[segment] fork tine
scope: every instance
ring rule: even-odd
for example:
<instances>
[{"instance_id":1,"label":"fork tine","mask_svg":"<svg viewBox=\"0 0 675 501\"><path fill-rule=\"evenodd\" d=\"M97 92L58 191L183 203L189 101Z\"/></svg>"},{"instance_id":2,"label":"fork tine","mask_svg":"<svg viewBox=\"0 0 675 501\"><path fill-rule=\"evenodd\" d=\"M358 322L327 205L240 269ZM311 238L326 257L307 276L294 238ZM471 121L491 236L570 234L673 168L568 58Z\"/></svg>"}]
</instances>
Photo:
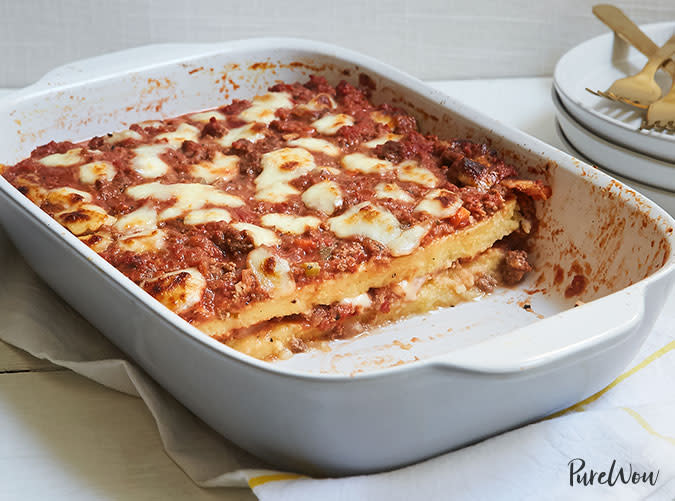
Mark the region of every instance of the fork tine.
<instances>
[{"instance_id":1,"label":"fork tine","mask_svg":"<svg viewBox=\"0 0 675 501\"><path fill-rule=\"evenodd\" d=\"M647 109L648 106L621 96L619 96L610 91L606 91L602 93L604 97L606 97L614 101L619 102L635 107L642 109Z\"/></svg>"},{"instance_id":2,"label":"fork tine","mask_svg":"<svg viewBox=\"0 0 675 501\"><path fill-rule=\"evenodd\" d=\"M602 91L595 91L587 87L586 86L585 90L590 93L596 96L600 97L604 97L602 93Z\"/></svg>"},{"instance_id":3,"label":"fork tine","mask_svg":"<svg viewBox=\"0 0 675 501\"><path fill-rule=\"evenodd\" d=\"M623 97L616 96L616 100L623 103L637 108L644 109L648 109L649 106L647 105L636 102Z\"/></svg>"},{"instance_id":4,"label":"fork tine","mask_svg":"<svg viewBox=\"0 0 675 501\"><path fill-rule=\"evenodd\" d=\"M603 97L607 99L625 104L642 109L647 109L649 105L645 105L614 94L613 92L599 90L595 91L589 88L585 88L585 90L594 95L599 97Z\"/></svg>"},{"instance_id":5,"label":"fork tine","mask_svg":"<svg viewBox=\"0 0 675 501\"><path fill-rule=\"evenodd\" d=\"M642 121L641 126L640 124L640 129L660 131L675 132L675 121L671 120L665 123L658 120L652 123L648 122L646 116Z\"/></svg>"},{"instance_id":6,"label":"fork tine","mask_svg":"<svg viewBox=\"0 0 675 501\"><path fill-rule=\"evenodd\" d=\"M643 117L643 124L645 125L640 127L643 128L647 130L651 130L660 131L664 130L665 126L662 122L658 120L652 123L648 122L647 117Z\"/></svg>"}]
</instances>

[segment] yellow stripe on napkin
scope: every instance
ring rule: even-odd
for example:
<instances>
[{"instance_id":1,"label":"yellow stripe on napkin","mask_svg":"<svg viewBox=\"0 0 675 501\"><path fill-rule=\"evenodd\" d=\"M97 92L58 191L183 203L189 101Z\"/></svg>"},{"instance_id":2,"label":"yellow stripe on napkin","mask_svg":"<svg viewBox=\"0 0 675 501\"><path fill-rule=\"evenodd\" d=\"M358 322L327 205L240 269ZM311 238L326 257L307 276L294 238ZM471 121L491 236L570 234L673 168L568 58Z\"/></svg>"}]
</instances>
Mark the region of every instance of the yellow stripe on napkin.
<instances>
[{"instance_id":1,"label":"yellow stripe on napkin","mask_svg":"<svg viewBox=\"0 0 675 501\"><path fill-rule=\"evenodd\" d=\"M253 477L248 480L248 484L251 489L263 484L270 482L287 480L291 480L295 479L304 478L303 475L288 473L280 473L276 474L272 474Z\"/></svg>"},{"instance_id":2,"label":"yellow stripe on napkin","mask_svg":"<svg viewBox=\"0 0 675 501\"><path fill-rule=\"evenodd\" d=\"M634 418L638 423L643 428L650 434L657 437L666 440L675 446L675 438L660 434L660 433L653 429L653 427L636 411L630 408L626 407L622 407L622 409Z\"/></svg>"}]
</instances>

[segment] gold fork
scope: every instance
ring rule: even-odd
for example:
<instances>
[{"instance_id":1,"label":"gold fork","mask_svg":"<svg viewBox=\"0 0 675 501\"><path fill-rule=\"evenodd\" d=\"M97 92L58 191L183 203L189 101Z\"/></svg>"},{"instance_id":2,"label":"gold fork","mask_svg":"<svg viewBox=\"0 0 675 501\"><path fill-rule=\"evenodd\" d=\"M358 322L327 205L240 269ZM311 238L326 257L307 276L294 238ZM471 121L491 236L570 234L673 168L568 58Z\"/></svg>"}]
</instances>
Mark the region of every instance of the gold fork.
<instances>
[{"instance_id":1,"label":"gold fork","mask_svg":"<svg viewBox=\"0 0 675 501\"><path fill-rule=\"evenodd\" d=\"M622 10L613 5L607 4L598 4L592 7L593 14L606 25L615 32L616 35L631 45L640 52L649 58L652 54L658 50L658 46L629 18L625 14ZM675 81L675 62L672 59L663 65L663 69L670 75L672 80ZM627 101L621 101L630 105L635 106L635 102ZM586 90L596 95L600 95L589 89ZM647 106L638 105L638 107L643 109Z\"/></svg>"},{"instance_id":2,"label":"gold fork","mask_svg":"<svg viewBox=\"0 0 675 501\"><path fill-rule=\"evenodd\" d=\"M607 91L594 91L587 89L590 93L642 108L646 108L661 97L662 93L660 86L654 81L654 77L658 69L668 61L675 51L675 34L663 46L658 49L650 56L648 61L641 71L632 76L620 79L614 82Z\"/></svg>"}]
</instances>

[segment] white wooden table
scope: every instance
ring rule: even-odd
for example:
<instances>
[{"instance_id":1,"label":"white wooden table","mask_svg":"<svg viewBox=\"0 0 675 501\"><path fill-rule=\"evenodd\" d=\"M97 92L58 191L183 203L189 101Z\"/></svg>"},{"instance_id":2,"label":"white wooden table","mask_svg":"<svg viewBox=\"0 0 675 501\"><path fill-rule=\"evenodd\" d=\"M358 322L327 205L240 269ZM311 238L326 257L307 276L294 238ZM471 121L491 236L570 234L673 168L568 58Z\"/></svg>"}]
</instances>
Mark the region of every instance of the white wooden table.
<instances>
[{"instance_id":1,"label":"white wooden table","mask_svg":"<svg viewBox=\"0 0 675 501\"><path fill-rule=\"evenodd\" d=\"M153 420L141 400L107 389L80 376L40 360L0 342L0 499L58 499L79 500L102 499L148 500L183 499L256 499L247 489L201 489L195 486L164 452ZM554 146L562 148L554 127L554 112L550 97L551 78L435 82L435 86L506 123L511 124ZM675 294L672 294L666 307L675 309Z\"/></svg>"}]
</instances>

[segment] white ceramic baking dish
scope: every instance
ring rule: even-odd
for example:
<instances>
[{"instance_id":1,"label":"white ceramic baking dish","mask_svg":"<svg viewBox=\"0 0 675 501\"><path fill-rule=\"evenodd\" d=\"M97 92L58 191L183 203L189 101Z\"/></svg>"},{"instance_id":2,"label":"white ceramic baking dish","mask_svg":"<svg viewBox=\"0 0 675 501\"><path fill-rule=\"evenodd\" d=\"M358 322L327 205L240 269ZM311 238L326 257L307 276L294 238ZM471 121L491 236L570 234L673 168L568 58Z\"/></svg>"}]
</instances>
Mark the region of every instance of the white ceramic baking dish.
<instances>
[{"instance_id":1,"label":"white ceramic baking dish","mask_svg":"<svg viewBox=\"0 0 675 501\"><path fill-rule=\"evenodd\" d=\"M275 364L253 360L207 337L159 304L0 178L0 221L22 254L46 282L192 411L229 439L278 467L310 473L343 474L385 470L426 458L536 419L583 399L608 384L631 360L653 324L673 283L673 219L648 200L589 166L522 133L493 120L433 90L415 78L362 55L328 45L292 39L259 39L215 45L163 45L140 48L68 65L47 75L41 82L0 100L0 162L13 163L47 140L82 139L127 126L136 121L176 115L259 93L276 80L304 80L307 74L317 72L334 82L345 77L353 82L363 70L377 82L376 101L394 101L416 115L425 130L447 137L459 136L488 141L528 176L548 180L555 195L538 209L542 224L533 245L537 271L517 289L499 291L483 300L431 315L363 337L389 341L388 358L364 365L357 339L340 358L353 361L351 368L318 366L311 354ZM577 274L589 282L584 292L567 298L564 292ZM393 342L413 333L422 340L409 350ZM420 360L410 364L403 355L418 349Z\"/></svg>"}]
</instances>

